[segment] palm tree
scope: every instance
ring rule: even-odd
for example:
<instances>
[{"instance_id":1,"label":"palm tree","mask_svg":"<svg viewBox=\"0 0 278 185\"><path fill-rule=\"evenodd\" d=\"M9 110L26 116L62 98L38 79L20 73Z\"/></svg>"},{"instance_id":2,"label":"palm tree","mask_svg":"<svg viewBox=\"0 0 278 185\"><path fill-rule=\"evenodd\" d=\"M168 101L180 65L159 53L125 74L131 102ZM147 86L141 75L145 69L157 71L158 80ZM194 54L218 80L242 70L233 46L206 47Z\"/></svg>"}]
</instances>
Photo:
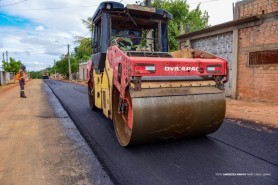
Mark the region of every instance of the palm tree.
<instances>
[{"instance_id":1,"label":"palm tree","mask_svg":"<svg viewBox=\"0 0 278 185\"><path fill-rule=\"evenodd\" d=\"M85 28L88 28L90 32L93 32L93 28L94 28L92 21L92 17L88 17L87 20L82 19L82 23L87 27Z\"/></svg>"}]
</instances>

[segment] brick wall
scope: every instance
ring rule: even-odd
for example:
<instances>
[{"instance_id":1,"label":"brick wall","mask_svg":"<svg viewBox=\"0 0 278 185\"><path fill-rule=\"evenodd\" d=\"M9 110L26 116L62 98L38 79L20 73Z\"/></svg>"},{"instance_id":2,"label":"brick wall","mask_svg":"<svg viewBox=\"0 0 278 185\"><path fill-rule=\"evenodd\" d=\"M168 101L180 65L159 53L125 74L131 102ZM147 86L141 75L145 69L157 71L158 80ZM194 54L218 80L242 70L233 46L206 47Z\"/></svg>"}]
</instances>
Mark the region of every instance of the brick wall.
<instances>
[{"instance_id":1,"label":"brick wall","mask_svg":"<svg viewBox=\"0 0 278 185\"><path fill-rule=\"evenodd\" d=\"M254 15L258 15L265 14L273 12L278 11L278 0L246 0L239 3L240 7L239 8L239 17L241 18L248 17Z\"/></svg>"},{"instance_id":2,"label":"brick wall","mask_svg":"<svg viewBox=\"0 0 278 185\"><path fill-rule=\"evenodd\" d=\"M261 20L262 22L254 26L242 29L239 29L239 40L238 63L238 76L237 95L238 99L242 99L254 101L261 101L265 102L278 103L278 57L277 60L277 64L261 65L249 66L249 52L256 51L261 51L274 49L278 49L278 0L246 0L239 3L239 17L241 18L256 15L268 14L271 15Z\"/></svg>"}]
</instances>

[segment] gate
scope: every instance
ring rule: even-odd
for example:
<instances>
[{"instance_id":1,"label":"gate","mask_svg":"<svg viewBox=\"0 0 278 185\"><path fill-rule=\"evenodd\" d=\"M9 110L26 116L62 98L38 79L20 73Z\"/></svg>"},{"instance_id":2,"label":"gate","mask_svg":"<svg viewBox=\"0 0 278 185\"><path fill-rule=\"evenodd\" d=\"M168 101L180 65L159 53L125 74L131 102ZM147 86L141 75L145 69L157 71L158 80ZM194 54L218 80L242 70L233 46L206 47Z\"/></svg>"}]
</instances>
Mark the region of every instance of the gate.
<instances>
[{"instance_id":1,"label":"gate","mask_svg":"<svg viewBox=\"0 0 278 185\"><path fill-rule=\"evenodd\" d=\"M232 80L232 65L233 57L232 53L233 49L233 33L232 31L230 32L223 33L216 35L210 36L190 41L191 43L191 47L194 49L199 49L211 53L227 60L229 64L229 81L225 86L226 92L226 96L231 96Z\"/></svg>"}]
</instances>

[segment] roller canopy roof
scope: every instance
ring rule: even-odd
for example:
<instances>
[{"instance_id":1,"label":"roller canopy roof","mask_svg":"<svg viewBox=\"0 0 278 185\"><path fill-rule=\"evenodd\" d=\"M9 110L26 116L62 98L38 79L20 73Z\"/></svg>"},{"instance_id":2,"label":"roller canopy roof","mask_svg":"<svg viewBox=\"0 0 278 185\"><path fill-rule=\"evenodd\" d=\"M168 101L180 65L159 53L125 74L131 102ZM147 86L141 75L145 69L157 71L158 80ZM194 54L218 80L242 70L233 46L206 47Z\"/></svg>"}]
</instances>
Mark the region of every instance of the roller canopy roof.
<instances>
[{"instance_id":1,"label":"roller canopy roof","mask_svg":"<svg viewBox=\"0 0 278 185\"><path fill-rule=\"evenodd\" d=\"M93 16L93 21L94 23L103 12L106 12L110 14L120 15L125 16L123 15L127 14L131 15L134 18L139 17L137 18L142 18L155 19L160 20L158 19L165 20L172 19L172 14L165 10L158 8L146 7L135 5L127 5L126 8L123 4L116 2L111 1L101 2L95 13Z\"/></svg>"}]
</instances>

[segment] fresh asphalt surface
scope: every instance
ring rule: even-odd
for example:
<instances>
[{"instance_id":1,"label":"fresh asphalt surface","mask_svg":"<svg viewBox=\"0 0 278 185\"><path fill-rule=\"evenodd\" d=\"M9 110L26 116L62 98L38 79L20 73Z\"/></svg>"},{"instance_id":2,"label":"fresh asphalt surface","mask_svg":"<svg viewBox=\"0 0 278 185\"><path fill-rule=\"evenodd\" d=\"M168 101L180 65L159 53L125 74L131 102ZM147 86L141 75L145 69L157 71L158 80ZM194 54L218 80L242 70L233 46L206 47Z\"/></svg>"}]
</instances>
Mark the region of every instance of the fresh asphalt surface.
<instances>
[{"instance_id":1,"label":"fresh asphalt surface","mask_svg":"<svg viewBox=\"0 0 278 185\"><path fill-rule=\"evenodd\" d=\"M106 118L101 111L94 112L89 109L88 102L87 87L65 82L52 80L45 80L70 116L81 133L86 140L113 182L116 184L131 185L175 185L198 184L211 184L215 185L234 184L253 184L264 185L269 184L274 185L278 184L278 130L265 130L255 127L246 125L242 126L236 124L226 119L222 126L216 133L203 137L140 145L124 148L120 146L115 135L112 121Z\"/></svg>"}]
</instances>

